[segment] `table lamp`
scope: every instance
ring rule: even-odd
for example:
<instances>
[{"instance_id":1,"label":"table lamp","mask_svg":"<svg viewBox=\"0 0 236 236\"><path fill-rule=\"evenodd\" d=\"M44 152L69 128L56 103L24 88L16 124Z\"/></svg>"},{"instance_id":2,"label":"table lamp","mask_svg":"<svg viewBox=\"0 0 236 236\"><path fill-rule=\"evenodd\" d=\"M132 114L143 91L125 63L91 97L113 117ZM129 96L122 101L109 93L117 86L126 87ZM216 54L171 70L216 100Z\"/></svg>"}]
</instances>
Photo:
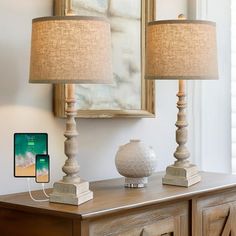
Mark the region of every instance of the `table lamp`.
<instances>
[{"instance_id":1,"label":"table lamp","mask_svg":"<svg viewBox=\"0 0 236 236\"><path fill-rule=\"evenodd\" d=\"M68 158L65 163L62 169L65 175L62 180L54 183L53 187L53 191L50 197L50 202L53 202L77 205L81 204L93 198L93 193L89 189L89 182L80 179L79 174L79 166L77 162L78 146L78 135L76 125L75 117L77 113L75 106L76 101L75 96L75 84L97 84L112 83L112 68L110 24L105 19L97 17L75 16L66 16L62 17L46 17L34 19L32 23L32 36L31 49L30 72L30 83L54 83L67 84L67 91L66 102L67 106L66 111L67 119L65 137L66 137L65 146L65 153Z\"/></svg>"},{"instance_id":2,"label":"table lamp","mask_svg":"<svg viewBox=\"0 0 236 236\"><path fill-rule=\"evenodd\" d=\"M202 180L197 167L189 162L190 153L185 145L187 141L187 127L188 125L185 111L187 104L185 99L186 95L185 88L185 80L208 80L218 79L217 51L216 36L216 28L215 23L209 21L189 20L184 20L182 14L178 20L167 20L150 22L147 27L147 39L146 62L146 71L145 78L153 80L179 80L179 91L177 95L179 99L177 103L178 112L176 125L177 129L176 134L176 141L178 146L173 156L177 159L173 165L167 167L166 174L163 178L163 184L188 187Z\"/></svg>"}]
</instances>

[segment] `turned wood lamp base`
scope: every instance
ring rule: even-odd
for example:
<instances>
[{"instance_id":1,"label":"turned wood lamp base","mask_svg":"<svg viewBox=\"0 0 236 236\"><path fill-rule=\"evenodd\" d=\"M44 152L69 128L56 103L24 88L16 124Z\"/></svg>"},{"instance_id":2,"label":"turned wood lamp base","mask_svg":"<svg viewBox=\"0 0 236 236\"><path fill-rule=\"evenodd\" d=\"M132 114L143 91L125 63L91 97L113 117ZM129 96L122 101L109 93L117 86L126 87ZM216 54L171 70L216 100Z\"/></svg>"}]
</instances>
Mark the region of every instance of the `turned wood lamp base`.
<instances>
[{"instance_id":1,"label":"turned wood lamp base","mask_svg":"<svg viewBox=\"0 0 236 236\"><path fill-rule=\"evenodd\" d=\"M166 168L166 175L163 177L162 182L164 184L177 186L188 187L193 185L201 181L201 177L198 171L197 166L190 163L189 161L190 153L187 148L185 144L187 143L187 128L188 124L187 122L185 110L187 106L185 99L186 95L185 90L185 81L180 79L179 84L179 91L177 95L179 99L177 103L177 107L179 110L177 117L178 117L176 124L177 129L176 132L176 141L178 146L173 156L178 160L174 164Z\"/></svg>"},{"instance_id":2,"label":"turned wood lamp base","mask_svg":"<svg viewBox=\"0 0 236 236\"><path fill-rule=\"evenodd\" d=\"M79 166L77 161L78 149L78 133L76 128L76 124L75 117L77 113L75 106L76 101L75 96L75 85L73 84L66 85L67 91L67 95L66 100L67 106L66 111L67 117L66 130L64 136L66 137L65 146L65 152L67 159L62 169L65 174L66 174L61 181L55 182L53 186L53 191L50 197L50 202L57 203L69 204L74 205L79 205L92 199L93 199L93 192L89 190L89 182L80 179L79 174Z\"/></svg>"}]
</instances>

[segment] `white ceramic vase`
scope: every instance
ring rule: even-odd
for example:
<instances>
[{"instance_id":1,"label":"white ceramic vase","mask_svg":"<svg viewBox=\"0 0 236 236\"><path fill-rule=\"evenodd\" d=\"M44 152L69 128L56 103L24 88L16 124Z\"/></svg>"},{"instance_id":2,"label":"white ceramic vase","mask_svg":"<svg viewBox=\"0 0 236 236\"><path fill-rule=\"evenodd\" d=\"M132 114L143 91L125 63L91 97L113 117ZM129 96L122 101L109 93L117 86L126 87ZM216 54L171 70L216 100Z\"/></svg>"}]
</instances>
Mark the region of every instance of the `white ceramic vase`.
<instances>
[{"instance_id":1,"label":"white ceramic vase","mask_svg":"<svg viewBox=\"0 0 236 236\"><path fill-rule=\"evenodd\" d=\"M120 147L116 155L115 161L116 167L118 171L121 175L125 177L125 187L136 188L144 187L148 182L148 178L155 170L157 162L157 159L153 149L149 147L139 140L130 140L130 142Z\"/></svg>"}]
</instances>

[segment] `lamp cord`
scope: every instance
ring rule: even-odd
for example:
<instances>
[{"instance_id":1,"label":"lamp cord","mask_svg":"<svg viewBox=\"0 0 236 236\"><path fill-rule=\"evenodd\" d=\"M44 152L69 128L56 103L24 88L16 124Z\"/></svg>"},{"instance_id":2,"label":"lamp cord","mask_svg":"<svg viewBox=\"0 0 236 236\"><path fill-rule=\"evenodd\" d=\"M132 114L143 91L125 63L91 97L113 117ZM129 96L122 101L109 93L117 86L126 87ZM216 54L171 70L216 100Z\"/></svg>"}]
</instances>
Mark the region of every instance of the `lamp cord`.
<instances>
[{"instance_id":1,"label":"lamp cord","mask_svg":"<svg viewBox=\"0 0 236 236\"><path fill-rule=\"evenodd\" d=\"M30 184L30 178L27 178L27 182L29 194L31 199L36 202L46 202L50 200L48 199L35 199L32 195ZM45 193L47 192L43 191L46 192L43 194L47 195ZM44 190L44 187L43 188Z\"/></svg>"}]
</instances>

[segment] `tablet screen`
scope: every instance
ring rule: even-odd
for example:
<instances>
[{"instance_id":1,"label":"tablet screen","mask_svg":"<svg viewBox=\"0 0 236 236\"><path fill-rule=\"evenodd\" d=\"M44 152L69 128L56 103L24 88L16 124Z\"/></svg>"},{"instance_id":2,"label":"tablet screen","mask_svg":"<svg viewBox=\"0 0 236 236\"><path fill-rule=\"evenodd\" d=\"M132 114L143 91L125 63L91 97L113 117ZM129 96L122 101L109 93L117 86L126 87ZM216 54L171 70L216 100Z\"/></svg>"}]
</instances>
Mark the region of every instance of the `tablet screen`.
<instances>
[{"instance_id":1,"label":"tablet screen","mask_svg":"<svg viewBox=\"0 0 236 236\"><path fill-rule=\"evenodd\" d=\"M35 177L35 159L37 154L47 154L48 152L48 137L46 133L18 133L14 135L14 176L17 177Z\"/></svg>"}]
</instances>

